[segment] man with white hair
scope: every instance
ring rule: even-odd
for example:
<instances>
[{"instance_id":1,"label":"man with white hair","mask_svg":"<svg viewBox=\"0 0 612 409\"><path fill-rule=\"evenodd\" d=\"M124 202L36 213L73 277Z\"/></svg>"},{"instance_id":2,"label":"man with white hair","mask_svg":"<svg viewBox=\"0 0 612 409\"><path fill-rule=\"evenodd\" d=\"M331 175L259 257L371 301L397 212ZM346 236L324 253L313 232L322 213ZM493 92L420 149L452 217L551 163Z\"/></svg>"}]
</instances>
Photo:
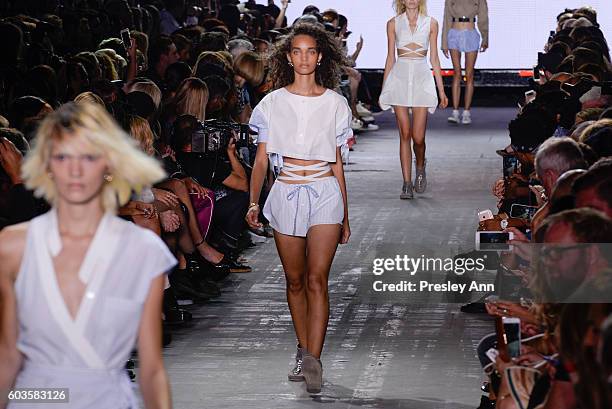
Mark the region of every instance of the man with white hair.
<instances>
[{"instance_id":1,"label":"man with white hair","mask_svg":"<svg viewBox=\"0 0 612 409\"><path fill-rule=\"evenodd\" d=\"M243 39L234 39L228 42L227 47L228 51L232 54L234 61L239 56L244 53L250 51L254 51L254 45L250 41Z\"/></svg>"},{"instance_id":2,"label":"man with white hair","mask_svg":"<svg viewBox=\"0 0 612 409\"><path fill-rule=\"evenodd\" d=\"M572 139L567 137L561 138L549 138L539 146L535 159L535 169L547 197L550 197L553 188L558 178L564 173L569 170L576 169L585 169L587 166L580 148L578 144Z\"/></svg>"}]
</instances>

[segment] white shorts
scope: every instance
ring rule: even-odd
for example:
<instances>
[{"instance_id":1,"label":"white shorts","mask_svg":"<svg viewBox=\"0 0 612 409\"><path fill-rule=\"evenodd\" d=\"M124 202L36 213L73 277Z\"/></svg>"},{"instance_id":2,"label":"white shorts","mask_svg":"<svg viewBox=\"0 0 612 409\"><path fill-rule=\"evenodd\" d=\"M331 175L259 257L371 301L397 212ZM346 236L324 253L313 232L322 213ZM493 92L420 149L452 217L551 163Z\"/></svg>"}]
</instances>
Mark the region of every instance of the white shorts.
<instances>
[{"instance_id":1,"label":"white shorts","mask_svg":"<svg viewBox=\"0 0 612 409\"><path fill-rule=\"evenodd\" d=\"M272 228L280 233L293 236L306 237L308 231L311 226L325 224L338 224L342 225L344 217L344 206L343 199L339 184L336 178L332 176L322 178L316 181L302 184L290 184L277 180L272 187L263 209L263 214L269 221Z\"/></svg>"}]
</instances>

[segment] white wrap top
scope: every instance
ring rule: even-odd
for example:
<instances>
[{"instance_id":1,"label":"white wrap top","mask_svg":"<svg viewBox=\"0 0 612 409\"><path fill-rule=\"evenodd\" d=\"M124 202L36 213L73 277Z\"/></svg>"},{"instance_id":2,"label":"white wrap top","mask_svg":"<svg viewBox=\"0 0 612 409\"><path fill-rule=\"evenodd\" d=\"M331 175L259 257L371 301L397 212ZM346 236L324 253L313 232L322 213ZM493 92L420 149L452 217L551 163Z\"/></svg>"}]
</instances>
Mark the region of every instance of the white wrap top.
<instances>
[{"instance_id":1,"label":"white wrap top","mask_svg":"<svg viewBox=\"0 0 612 409\"><path fill-rule=\"evenodd\" d=\"M79 278L87 287L75 318L70 315L60 291L53 265L53 258L61 251L62 245L59 233L56 209L47 213L33 219L30 223L23 260L15 285L19 325L18 348L24 356L23 366L16 380L15 388L69 388L69 403L61 408L84 409L135 409L139 406L124 366L136 342L142 310L153 279L171 269L177 262L161 239L151 232L108 213L101 220L80 268ZM9 404L9 408L27 409L44 407L39 404Z\"/></svg>"}]
</instances>

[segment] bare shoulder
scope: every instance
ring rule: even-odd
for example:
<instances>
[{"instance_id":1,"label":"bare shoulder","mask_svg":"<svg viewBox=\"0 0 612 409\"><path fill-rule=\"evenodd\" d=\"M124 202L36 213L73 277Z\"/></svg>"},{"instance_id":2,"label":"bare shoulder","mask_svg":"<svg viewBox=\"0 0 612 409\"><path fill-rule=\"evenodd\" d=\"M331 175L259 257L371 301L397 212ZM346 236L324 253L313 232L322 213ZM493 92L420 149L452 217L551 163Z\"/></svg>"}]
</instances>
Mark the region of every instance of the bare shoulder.
<instances>
[{"instance_id":1,"label":"bare shoulder","mask_svg":"<svg viewBox=\"0 0 612 409\"><path fill-rule=\"evenodd\" d=\"M430 17L431 21L431 23L430 23L432 28L437 28L438 26L438 22L434 17Z\"/></svg>"},{"instance_id":2,"label":"bare shoulder","mask_svg":"<svg viewBox=\"0 0 612 409\"><path fill-rule=\"evenodd\" d=\"M387 27L390 28L394 27L395 25L395 23L396 17L394 17L390 18L387 22Z\"/></svg>"},{"instance_id":3,"label":"bare shoulder","mask_svg":"<svg viewBox=\"0 0 612 409\"><path fill-rule=\"evenodd\" d=\"M0 257L3 261L0 265L0 274L9 274L12 276L16 276L20 265L23 253L25 249L27 233L29 225L29 221L15 225L9 226L0 231Z\"/></svg>"}]
</instances>

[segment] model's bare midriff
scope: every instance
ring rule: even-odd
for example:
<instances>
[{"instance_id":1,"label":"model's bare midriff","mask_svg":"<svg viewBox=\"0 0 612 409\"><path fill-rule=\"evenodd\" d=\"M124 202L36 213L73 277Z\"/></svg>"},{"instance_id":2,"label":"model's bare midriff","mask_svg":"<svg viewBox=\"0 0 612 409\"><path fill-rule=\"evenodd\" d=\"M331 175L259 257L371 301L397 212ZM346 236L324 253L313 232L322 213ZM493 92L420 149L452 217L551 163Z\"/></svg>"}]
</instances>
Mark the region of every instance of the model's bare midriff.
<instances>
[{"instance_id":1,"label":"model's bare midriff","mask_svg":"<svg viewBox=\"0 0 612 409\"><path fill-rule=\"evenodd\" d=\"M305 166L317 164L322 163L326 163L328 162L317 160L305 160L287 157L283 157L283 163L289 163L301 166ZM293 171L291 172L301 176L309 176L318 172L316 171ZM297 184L306 183L303 181L296 181L284 180L281 182L292 184ZM330 171L316 178L330 177L334 175L332 171ZM289 176L285 172L281 171L280 176Z\"/></svg>"},{"instance_id":2,"label":"model's bare midriff","mask_svg":"<svg viewBox=\"0 0 612 409\"><path fill-rule=\"evenodd\" d=\"M473 22L453 22L451 28L458 30L470 30L475 29L475 23Z\"/></svg>"}]
</instances>

